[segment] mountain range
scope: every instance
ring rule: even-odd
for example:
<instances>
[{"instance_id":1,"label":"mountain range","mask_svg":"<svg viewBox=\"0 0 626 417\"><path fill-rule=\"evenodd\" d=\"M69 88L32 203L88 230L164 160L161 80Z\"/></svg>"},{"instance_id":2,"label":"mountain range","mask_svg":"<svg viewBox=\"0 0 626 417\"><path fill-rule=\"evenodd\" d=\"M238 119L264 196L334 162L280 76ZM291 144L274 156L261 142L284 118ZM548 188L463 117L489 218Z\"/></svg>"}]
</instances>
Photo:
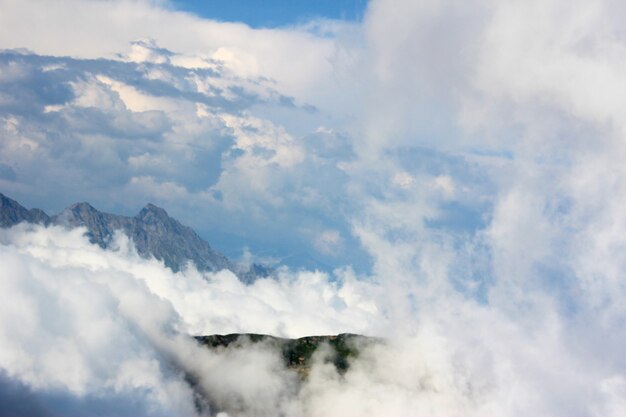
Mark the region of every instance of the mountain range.
<instances>
[{"instance_id":1,"label":"mountain range","mask_svg":"<svg viewBox=\"0 0 626 417\"><path fill-rule=\"evenodd\" d=\"M272 269L261 264L241 265L232 261L214 249L191 228L183 225L175 219L169 216L165 210L152 204L147 204L135 217L130 217L102 212L85 202L73 204L57 214L50 216L39 208L27 209L16 201L0 193L0 227L9 227L24 222L45 225L57 225L70 228L85 227L89 241L103 248L108 248L116 231L121 231L133 241L139 255L145 258L153 257L164 262L164 264L175 272L182 271L191 260L200 271L216 271L227 269L236 274L243 283L250 283L259 278L271 275Z\"/></svg>"}]
</instances>

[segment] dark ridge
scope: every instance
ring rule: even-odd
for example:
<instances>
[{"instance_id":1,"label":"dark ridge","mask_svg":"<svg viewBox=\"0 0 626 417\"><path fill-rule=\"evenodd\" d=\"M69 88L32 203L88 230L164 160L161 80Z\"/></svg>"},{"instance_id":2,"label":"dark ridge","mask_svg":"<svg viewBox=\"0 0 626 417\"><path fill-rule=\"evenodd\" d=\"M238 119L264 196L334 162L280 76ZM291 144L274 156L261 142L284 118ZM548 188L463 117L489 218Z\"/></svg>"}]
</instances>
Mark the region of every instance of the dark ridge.
<instances>
[{"instance_id":1,"label":"dark ridge","mask_svg":"<svg viewBox=\"0 0 626 417\"><path fill-rule=\"evenodd\" d=\"M21 205L16 201L7 197L0 193L0 227L10 227L23 222L42 224L46 225L50 223L50 218L46 213L39 209L28 210Z\"/></svg>"},{"instance_id":2,"label":"dark ridge","mask_svg":"<svg viewBox=\"0 0 626 417\"><path fill-rule=\"evenodd\" d=\"M195 339L202 345L213 350L221 350L237 348L251 344L261 343L279 351L286 367L296 370L301 378L306 378L311 368L313 355L321 345L328 345L330 349L324 360L328 363L333 363L338 373L343 374L349 369L350 362L359 356L360 350L365 346L375 343L382 343L382 339L347 333L336 335L311 336L294 339L281 338L269 335L250 333L235 333L224 335L196 336Z\"/></svg>"}]
</instances>

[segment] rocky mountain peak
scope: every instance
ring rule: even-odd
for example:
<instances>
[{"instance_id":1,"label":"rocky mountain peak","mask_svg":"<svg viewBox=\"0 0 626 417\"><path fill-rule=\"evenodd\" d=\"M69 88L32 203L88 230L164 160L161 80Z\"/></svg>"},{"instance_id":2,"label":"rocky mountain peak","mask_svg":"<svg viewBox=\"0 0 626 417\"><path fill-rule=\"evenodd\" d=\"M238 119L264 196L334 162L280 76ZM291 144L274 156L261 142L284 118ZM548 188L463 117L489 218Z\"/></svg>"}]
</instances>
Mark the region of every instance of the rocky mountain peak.
<instances>
[{"instance_id":1,"label":"rocky mountain peak","mask_svg":"<svg viewBox=\"0 0 626 417\"><path fill-rule=\"evenodd\" d=\"M111 240L114 232L108 223L107 216L86 202L82 202L73 204L65 209L59 214L52 216L52 220L53 224L61 225L67 227L86 227L88 231L87 235L92 243L96 243L103 248L107 247Z\"/></svg>"},{"instance_id":2,"label":"rocky mountain peak","mask_svg":"<svg viewBox=\"0 0 626 417\"><path fill-rule=\"evenodd\" d=\"M139 254L144 257L154 257L176 272L186 267L188 262L193 262L200 271L216 271L227 269L233 272L244 282L251 282L260 277L266 277L272 273L271 268L254 264L248 267L243 267L231 261L219 252L213 249L189 227L183 225L173 218L163 209L149 202L135 217L130 217L101 212L86 202L73 204L54 216L50 217L40 209L27 210L16 201L9 198L0 193L0 227L10 227L23 221L33 223L61 225L67 227L85 227L90 241L104 248L108 248L116 230L121 231L132 240Z\"/></svg>"},{"instance_id":3,"label":"rocky mountain peak","mask_svg":"<svg viewBox=\"0 0 626 417\"><path fill-rule=\"evenodd\" d=\"M98 214L100 212L92 206L86 202L82 202L73 204L65 209L56 216L60 218L63 217L77 221L86 221L91 217Z\"/></svg>"},{"instance_id":4,"label":"rocky mountain peak","mask_svg":"<svg viewBox=\"0 0 626 417\"><path fill-rule=\"evenodd\" d=\"M170 219L169 215L164 209L157 206L149 202L138 214L136 217L140 219L152 218L156 218L161 220Z\"/></svg>"},{"instance_id":5,"label":"rocky mountain peak","mask_svg":"<svg viewBox=\"0 0 626 417\"><path fill-rule=\"evenodd\" d=\"M28 210L16 201L0 193L0 227L10 227L19 223L24 222L44 224L48 224L51 220L46 213L39 209L34 209Z\"/></svg>"}]
</instances>

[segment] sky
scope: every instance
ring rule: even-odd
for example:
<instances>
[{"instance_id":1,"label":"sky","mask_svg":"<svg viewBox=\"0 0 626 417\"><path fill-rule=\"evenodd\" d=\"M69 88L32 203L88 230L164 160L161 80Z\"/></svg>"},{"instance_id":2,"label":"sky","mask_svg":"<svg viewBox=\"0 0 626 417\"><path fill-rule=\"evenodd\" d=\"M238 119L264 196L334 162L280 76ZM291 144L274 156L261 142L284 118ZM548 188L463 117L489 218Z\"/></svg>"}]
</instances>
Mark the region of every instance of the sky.
<instances>
[{"instance_id":1,"label":"sky","mask_svg":"<svg viewBox=\"0 0 626 417\"><path fill-rule=\"evenodd\" d=\"M32 1L0 0L0 191L25 205L56 213L76 201L87 201L102 211L134 216L148 201L158 205L231 257L277 265L278 276L246 287L227 271L201 274L192 267L175 275L156 260L139 258L128 240L119 235L110 252L89 244L81 230L21 226L0 232L0 392L0 401L20 415L270 415L619 416L626 414L626 362L622 351L626 337L626 259L625 172L626 44L622 28L625 5L616 1L551 0L531 1L373 0L367 3L290 2L292 9L273 10L280 2L242 3L218 8L161 0L86 0ZM235 332L264 332L286 337L347 332L383 337L388 345L369 348L341 378L320 359L307 383L294 390L293 377L268 350L245 346L234 353L213 355L199 349L188 335ZM180 373L201 369L198 381L209 408L197 407L197 392ZM14 392L31 399L31 409L13 401Z\"/></svg>"},{"instance_id":2,"label":"sky","mask_svg":"<svg viewBox=\"0 0 626 417\"><path fill-rule=\"evenodd\" d=\"M275 0L265 1L261 4L254 0L174 0L171 4L175 10L187 11L205 18L228 22L242 22L253 28L269 28L301 24L316 19L330 19L346 21L360 21L363 17L367 4L367 0L315 0L301 1Z\"/></svg>"}]
</instances>

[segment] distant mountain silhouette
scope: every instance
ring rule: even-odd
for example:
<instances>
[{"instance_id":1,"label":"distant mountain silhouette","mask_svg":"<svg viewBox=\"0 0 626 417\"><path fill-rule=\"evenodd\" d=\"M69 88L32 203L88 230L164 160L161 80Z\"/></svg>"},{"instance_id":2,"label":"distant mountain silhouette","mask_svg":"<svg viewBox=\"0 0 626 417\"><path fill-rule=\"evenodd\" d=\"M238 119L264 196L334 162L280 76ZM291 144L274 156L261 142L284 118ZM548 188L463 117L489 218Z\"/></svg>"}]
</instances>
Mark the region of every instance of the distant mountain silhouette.
<instances>
[{"instance_id":1,"label":"distant mountain silhouette","mask_svg":"<svg viewBox=\"0 0 626 417\"><path fill-rule=\"evenodd\" d=\"M133 241L139 254L143 257L153 257L164 262L166 266L178 273L191 260L200 271L216 271L227 269L235 273L244 283L251 283L257 278L269 276L272 272L271 268L261 265L241 266L231 261L219 252L215 250L189 227L183 225L175 219L169 216L165 210L152 204L147 204L135 217L130 217L101 212L86 202L73 204L56 215L50 216L40 209L27 209L17 202L0 193L0 227L9 227L24 222L46 225L60 225L70 228L87 227L87 235L92 243L98 244L101 248L108 248L116 231L121 231Z\"/></svg>"}]
</instances>

